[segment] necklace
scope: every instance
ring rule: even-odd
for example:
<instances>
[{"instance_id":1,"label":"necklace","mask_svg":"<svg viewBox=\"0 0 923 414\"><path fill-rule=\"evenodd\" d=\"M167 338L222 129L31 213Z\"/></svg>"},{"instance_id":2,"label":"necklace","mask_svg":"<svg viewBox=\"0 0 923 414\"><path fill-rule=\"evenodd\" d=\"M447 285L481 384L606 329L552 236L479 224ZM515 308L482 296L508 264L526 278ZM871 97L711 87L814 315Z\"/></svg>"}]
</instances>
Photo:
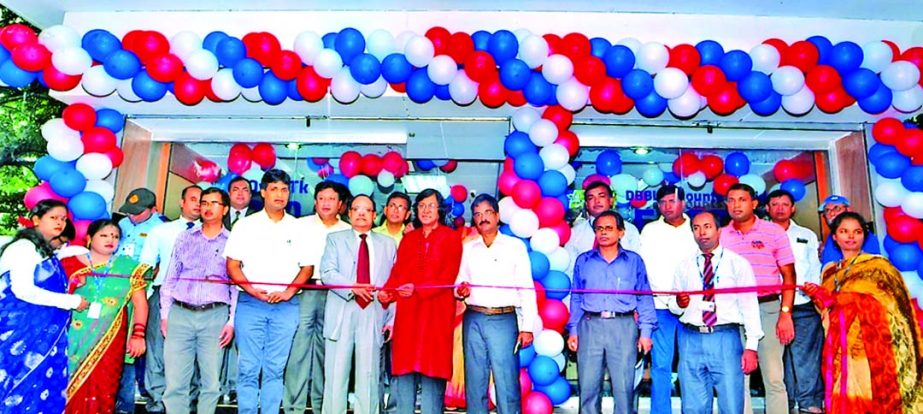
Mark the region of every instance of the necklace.
<instances>
[{"instance_id":1,"label":"necklace","mask_svg":"<svg viewBox=\"0 0 923 414\"><path fill-rule=\"evenodd\" d=\"M842 282L845 282L850 271L852 267L855 263L858 258L862 253L861 250L850 262L846 268L844 273ZM841 280L837 277L838 272L834 274L834 291L839 292L841 285ZM842 266L842 264L846 261L842 261L838 266L838 271Z\"/></svg>"}]
</instances>

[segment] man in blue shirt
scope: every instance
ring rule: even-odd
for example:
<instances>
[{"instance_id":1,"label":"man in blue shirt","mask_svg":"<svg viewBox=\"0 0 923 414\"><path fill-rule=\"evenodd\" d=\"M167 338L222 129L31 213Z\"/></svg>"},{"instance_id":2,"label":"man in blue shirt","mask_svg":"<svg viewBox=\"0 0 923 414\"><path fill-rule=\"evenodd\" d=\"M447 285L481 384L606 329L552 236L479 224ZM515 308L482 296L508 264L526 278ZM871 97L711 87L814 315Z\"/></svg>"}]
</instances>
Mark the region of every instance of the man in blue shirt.
<instances>
[{"instance_id":1,"label":"man in blue shirt","mask_svg":"<svg viewBox=\"0 0 923 414\"><path fill-rule=\"evenodd\" d=\"M657 319L652 295L593 293L571 293L571 314L567 327L570 334L567 343L570 350L577 353L580 411L584 414L601 414L602 368L607 367L610 375L615 414L627 414L633 411L634 368L638 351L649 352L652 346L651 335L657 324ZM620 214L610 211L604 211L596 218L594 225L597 247L580 255L576 261L574 269L574 289L636 291L650 291L645 265L640 256L632 251L619 248L619 241L625 232L625 224Z\"/></svg>"},{"instance_id":2,"label":"man in blue shirt","mask_svg":"<svg viewBox=\"0 0 923 414\"><path fill-rule=\"evenodd\" d=\"M829 195L819 207L819 211L822 212L824 219L829 226L837 216L846 211L852 211L849 201L846 197L839 195ZM826 266L828 263L837 262L843 259L842 253L832 239L832 235L828 235L822 248L821 259L822 266ZM881 250L879 241L877 237L873 232L869 231L863 246L862 251L870 254L881 254Z\"/></svg>"}]
</instances>

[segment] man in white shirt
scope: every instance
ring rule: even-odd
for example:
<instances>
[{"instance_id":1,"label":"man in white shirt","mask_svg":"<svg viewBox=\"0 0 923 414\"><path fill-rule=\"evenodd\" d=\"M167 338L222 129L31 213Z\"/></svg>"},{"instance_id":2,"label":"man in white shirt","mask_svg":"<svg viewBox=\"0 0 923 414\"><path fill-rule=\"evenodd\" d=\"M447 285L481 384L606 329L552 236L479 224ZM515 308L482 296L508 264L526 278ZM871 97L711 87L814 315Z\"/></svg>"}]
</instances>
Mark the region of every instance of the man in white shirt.
<instances>
[{"instance_id":1,"label":"man in white shirt","mask_svg":"<svg viewBox=\"0 0 923 414\"><path fill-rule=\"evenodd\" d=\"M787 345L783 357L785 373L784 377L790 411L794 409L796 401L800 412L823 413L824 384L821 378L821 363L824 334L820 316L811 300L800 290L796 290L792 312L795 334L793 341ZM772 221L786 230L794 254L796 279L799 286L809 282L816 284L821 284L821 263L819 257L819 240L814 232L797 224L792 219L796 211L794 197L786 190L775 190L768 195L768 210Z\"/></svg>"},{"instance_id":2,"label":"man in white shirt","mask_svg":"<svg viewBox=\"0 0 923 414\"><path fill-rule=\"evenodd\" d=\"M758 364L757 349L759 340L763 335L756 292L736 293L719 293L707 292L713 289L756 286L756 282L750 263L741 256L719 245L719 228L715 216L709 212L701 212L690 221L699 251L685 259L677 269L674 280L673 291L705 291L704 295L679 293L670 299L669 308L681 318L678 339L680 360L678 370L682 394L682 412L688 414L712 414L712 395L716 390L718 397L718 407L721 414L742 413L744 408L744 375L754 371ZM746 344L741 343L740 325L744 326Z\"/></svg>"},{"instance_id":3,"label":"man in white shirt","mask_svg":"<svg viewBox=\"0 0 923 414\"><path fill-rule=\"evenodd\" d=\"M228 191L231 201L230 211L228 215L229 224L229 228L233 228L233 225L240 219L255 212L249 208L252 197L252 192L250 183L248 179L242 176L238 176L231 180L228 186Z\"/></svg>"},{"instance_id":4,"label":"man in white shirt","mask_svg":"<svg viewBox=\"0 0 923 414\"><path fill-rule=\"evenodd\" d=\"M176 239L180 234L196 225L200 215L200 198L202 189L195 185L191 185L182 190L180 202L181 216L175 220L158 226L151 230L141 250L140 262L157 268L156 275L148 292L148 304L149 308L146 335L145 372L144 376L145 386L150 396L146 406L147 411L153 413L165 412L162 399L166 386L163 352L164 338L160 329L161 324L160 309L160 289L169 269Z\"/></svg>"},{"instance_id":5,"label":"man in white shirt","mask_svg":"<svg viewBox=\"0 0 923 414\"><path fill-rule=\"evenodd\" d=\"M457 297L465 298L467 306L463 321L463 340L467 412L473 414L488 414L488 381L492 372L496 389L496 405L500 413L516 413L521 409L518 348L530 346L533 340L532 330L538 315L530 262L526 248L521 241L498 232L499 208L497 200L489 194L480 194L471 202L472 222L481 236L465 243L456 284L460 284L456 292ZM511 288L494 288L470 287L480 285L506 286Z\"/></svg>"},{"instance_id":6,"label":"man in white shirt","mask_svg":"<svg viewBox=\"0 0 923 414\"><path fill-rule=\"evenodd\" d=\"M283 391L283 373L298 323L299 303L296 293L314 271L311 265L303 265L306 261L302 232L297 220L285 212L289 197L290 176L277 168L266 171L261 180L261 195L264 201L264 210L239 220L231 232L223 254L227 258L228 276L244 290L239 296L234 325L239 348L238 411L243 414L279 412Z\"/></svg>"},{"instance_id":7,"label":"man in white shirt","mask_svg":"<svg viewBox=\"0 0 923 414\"><path fill-rule=\"evenodd\" d=\"M286 413L304 413L309 398L314 412L322 412L324 389L324 362L325 356L324 323L327 292L319 289L305 289L300 294L298 325L286 367L284 382L283 408ZM316 185L314 190L315 214L298 219L298 226L305 242L305 261L301 266L311 266L314 270L306 282L313 285L320 284L321 273L320 262L330 233L350 229L350 225L340 220L339 212L346 198L344 186L331 181L322 181Z\"/></svg>"},{"instance_id":8,"label":"man in white shirt","mask_svg":"<svg viewBox=\"0 0 923 414\"><path fill-rule=\"evenodd\" d=\"M602 212L611 210L614 201L612 190L602 181L595 181L587 186L585 193L585 207L588 217L576 220L572 226L571 237L564 247L570 255L570 264L566 272L569 277L573 278L573 270L576 259L579 255L594 248L596 236L593 226L595 220ZM620 244L621 248L637 252L641 249L641 244L640 234L636 226L626 220L624 224L625 228Z\"/></svg>"},{"instance_id":9,"label":"man in white shirt","mask_svg":"<svg viewBox=\"0 0 923 414\"><path fill-rule=\"evenodd\" d=\"M685 212L685 192L683 188L671 184L660 187L656 194L657 205L662 217L645 225L641 233L641 248L640 253L647 269L649 283L653 291L668 291L672 289L674 276L679 263L696 252L698 248L689 223L689 219ZM678 319L668 308L670 295L654 296L658 327L652 334L653 346L651 356L651 412L671 412L671 407L673 360L675 349Z\"/></svg>"}]
</instances>

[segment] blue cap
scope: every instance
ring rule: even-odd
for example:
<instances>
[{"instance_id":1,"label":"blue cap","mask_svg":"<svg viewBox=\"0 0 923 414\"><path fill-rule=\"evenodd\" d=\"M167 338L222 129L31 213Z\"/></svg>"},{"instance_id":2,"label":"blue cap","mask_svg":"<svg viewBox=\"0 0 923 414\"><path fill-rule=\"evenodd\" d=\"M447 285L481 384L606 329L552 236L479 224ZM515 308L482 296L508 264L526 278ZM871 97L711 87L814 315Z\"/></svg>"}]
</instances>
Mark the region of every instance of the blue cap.
<instances>
[{"instance_id":1,"label":"blue cap","mask_svg":"<svg viewBox=\"0 0 923 414\"><path fill-rule=\"evenodd\" d=\"M818 211L823 211L825 207L829 204L842 204L846 206L850 205L849 201L846 197L839 195L831 195L826 197L823 202L819 205Z\"/></svg>"}]
</instances>

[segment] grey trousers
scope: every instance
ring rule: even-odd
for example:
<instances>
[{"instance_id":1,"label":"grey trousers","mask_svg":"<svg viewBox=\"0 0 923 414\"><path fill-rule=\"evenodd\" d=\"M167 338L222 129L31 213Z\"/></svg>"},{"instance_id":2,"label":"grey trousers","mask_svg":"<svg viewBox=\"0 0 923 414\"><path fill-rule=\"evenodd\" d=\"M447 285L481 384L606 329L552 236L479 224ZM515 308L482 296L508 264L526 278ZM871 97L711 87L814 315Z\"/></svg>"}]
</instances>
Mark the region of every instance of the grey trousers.
<instances>
[{"instance_id":1,"label":"grey trousers","mask_svg":"<svg viewBox=\"0 0 923 414\"><path fill-rule=\"evenodd\" d=\"M326 301L326 291L320 290L305 290L300 294L299 321L292 345L284 376L283 410L287 413L304 413L309 396L313 412L317 413L321 412L323 403L325 341L323 337L324 319L324 312Z\"/></svg>"},{"instance_id":2,"label":"grey trousers","mask_svg":"<svg viewBox=\"0 0 923 414\"><path fill-rule=\"evenodd\" d=\"M604 369L607 369L610 377L615 414L633 414L634 371L637 355L637 344L639 336L639 329L632 316L624 316L608 319L586 316L579 321L577 328L578 338L578 348L577 353L578 369L579 405L581 414L601 414L601 396L603 387Z\"/></svg>"},{"instance_id":3,"label":"grey trousers","mask_svg":"<svg viewBox=\"0 0 923 414\"><path fill-rule=\"evenodd\" d=\"M169 414L181 414L190 412L192 397L191 383L197 365L199 377L197 412L201 414L214 414L220 394L219 374L221 350L218 345L221 331L228 322L228 306L223 306L203 311L192 311L174 305L170 312L164 350L166 385L163 402Z\"/></svg>"},{"instance_id":4,"label":"grey trousers","mask_svg":"<svg viewBox=\"0 0 923 414\"><path fill-rule=\"evenodd\" d=\"M149 394L152 401L148 403L148 408L163 411L162 401L166 386L164 367L164 338L161 331L160 300L160 290L157 286L148 300L148 317L146 331L146 343L144 381L145 387Z\"/></svg>"}]
</instances>

